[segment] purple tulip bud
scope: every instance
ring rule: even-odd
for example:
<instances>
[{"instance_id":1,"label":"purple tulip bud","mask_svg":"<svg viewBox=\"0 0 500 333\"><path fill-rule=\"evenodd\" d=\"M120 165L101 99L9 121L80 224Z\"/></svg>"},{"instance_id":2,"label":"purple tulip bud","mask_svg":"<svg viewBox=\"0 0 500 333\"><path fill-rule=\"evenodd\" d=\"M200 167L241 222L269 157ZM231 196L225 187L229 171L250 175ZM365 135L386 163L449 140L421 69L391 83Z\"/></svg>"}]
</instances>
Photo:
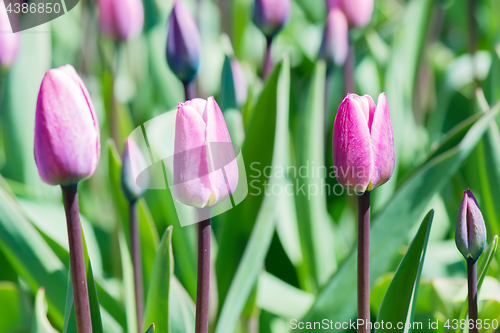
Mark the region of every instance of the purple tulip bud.
<instances>
[{"instance_id":1,"label":"purple tulip bud","mask_svg":"<svg viewBox=\"0 0 500 333\"><path fill-rule=\"evenodd\" d=\"M328 64L340 66L343 65L347 57L349 48L348 33L348 25L347 20L343 12L337 8L332 8L329 12L324 30L323 37L319 54L319 58L325 60Z\"/></svg>"},{"instance_id":2,"label":"purple tulip bud","mask_svg":"<svg viewBox=\"0 0 500 333\"><path fill-rule=\"evenodd\" d=\"M464 196L461 204L457 221L455 238L456 246L466 260L471 260L475 263L484 250L486 245L486 230L483 217L476 200L471 191L469 189L464 192Z\"/></svg>"},{"instance_id":3,"label":"purple tulip bud","mask_svg":"<svg viewBox=\"0 0 500 333\"><path fill-rule=\"evenodd\" d=\"M18 33L13 33L7 12L3 10L4 6L0 6L1 10L0 11L0 67L10 67L14 62L17 56L19 48L20 41L20 37ZM12 18L16 17L14 14Z\"/></svg>"},{"instance_id":4,"label":"purple tulip bud","mask_svg":"<svg viewBox=\"0 0 500 333\"><path fill-rule=\"evenodd\" d=\"M173 168L174 177L173 194L178 202L198 208L213 207L230 196L235 191L238 181L238 168L230 136L222 112L213 97L209 97L207 100L195 99L179 104L176 117Z\"/></svg>"},{"instance_id":5,"label":"purple tulip bud","mask_svg":"<svg viewBox=\"0 0 500 333\"><path fill-rule=\"evenodd\" d=\"M121 172L121 186L125 196L130 202L136 201L138 199L143 196L147 188L142 187L137 185L139 176L141 174L141 184L144 185L149 183L149 175L147 172L141 173L142 171L147 169L147 165L145 159L135 141L130 136L125 143Z\"/></svg>"},{"instance_id":6,"label":"purple tulip bud","mask_svg":"<svg viewBox=\"0 0 500 333\"><path fill-rule=\"evenodd\" d=\"M370 22L374 7L374 0L342 0L342 8L351 26L360 27L366 26Z\"/></svg>"},{"instance_id":7,"label":"purple tulip bud","mask_svg":"<svg viewBox=\"0 0 500 333\"><path fill-rule=\"evenodd\" d=\"M169 66L174 73L182 82L187 83L191 82L197 74L200 63L200 57L201 41L199 31L193 18L189 11L180 1L175 1L169 20L169 28L167 40L166 56Z\"/></svg>"},{"instance_id":8,"label":"purple tulip bud","mask_svg":"<svg viewBox=\"0 0 500 333\"><path fill-rule=\"evenodd\" d=\"M333 163L337 180L343 186L359 193L370 191L386 182L391 178L395 164L394 141L389 109L385 92L379 95L377 106L369 95L359 96L355 94L348 94L339 107L334 123L332 143L333 149Z\"/></svg>"},{"instance_id":9,"label":"purple tulip bud","mask_svg":"<svg viewBox=\"0 0 500 333\"><path fill-rule=\"evenodd\" d=\"M253 23L263 32L266 37L270 38L274 36L279 32L289 19L291 10L291 0L255 0L253 12Z\"/></svg>"},{"instance_id":10,"label":"purple tulip bud","mask_svg":"<svg viewBox=\"0 0 500 333\"><path fill-rule=\"evenodd\" d=\"M246 102L248 94L248 86L246 78L243 70L239 62L236 58L232 58L230 62L232 74L233 74L233 79L235 90L237 106L241 106Z\"/></svg>"},{"instance_id":11,"label":"purple tulip bud","mask_svg":"<svg viewBox=\"0 0 500 333\"><path fill-rule=\"evenodd\" d=\"M124 40L138 35L142 30L144 19L144 10L141 0L98 0L100 13L99 18L100 28L102 33L118 40Z\"/></svg>"},{"instance_id":12,"label":"purple tulip bud","mask_svg":"<svg viewBox=\"0 0 500 333\"><path fill-rule=\"evenodd\" d=\"M44 182L53 185L71 185L91 176L97 167L100 155L100 136L99 125L89 93L83 82L71 65L67 65L47 71L42 81L38 97L36 109L34 153L39 175Z\"/></svg>"}]
</instances>

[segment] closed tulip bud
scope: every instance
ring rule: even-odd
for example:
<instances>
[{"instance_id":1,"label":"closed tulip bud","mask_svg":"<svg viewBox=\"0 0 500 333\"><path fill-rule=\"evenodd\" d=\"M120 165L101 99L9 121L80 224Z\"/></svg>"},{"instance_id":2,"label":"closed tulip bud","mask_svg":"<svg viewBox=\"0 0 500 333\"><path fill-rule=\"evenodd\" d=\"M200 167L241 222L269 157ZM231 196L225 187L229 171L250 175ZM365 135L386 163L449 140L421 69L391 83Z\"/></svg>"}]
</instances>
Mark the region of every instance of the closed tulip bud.
<instances>
[{"instance_id":1,"label":"closed tulip bud","mask_svg":"<svg viewBox=\"0 0 500 333\"><path fill-rule=\"evenodd\" d=\"M475 198L470 190L466 190L461 204L457 221L455 238L456 246L466 260L471 260L475 263L484 250L486 243L486 230L483 217Z\"/></svg>"},{"instance_id":2,"label":"closed tulip bud","mask_svg":"<svg viewBox=\"0 0 500 333\"><path fill-rule=\"evenodd\" d=\"M166 55L169 66L174 73L182 82L187 83L191 82L197 74L200 64L200 57L201 41L199 31L193 18L189 11L180 1L175 1L169 20L169 27L167 41Z\"/></svg>"},{"instance_id":3,"label":"closed tulip bud","mask_svg":"<svg viewBox=\"0 0 500 333\"><path fill-rule=\"evenodd\" d=\"M242 105L246 102L248 94L248 85L245 76L244 72L239 62L235 57L230 62L232 74L233 74L233 80L235 89L236 101L238 106Z\"/></svg>"},{"instance_id":4,"label":"closed tulip bud","mask_svg":"<svg viewBox=\"0 0 500 333\"><path fill-rule=\"evenodd\" d=\"M291 10L291 0L255 0L253 12L253 23L263 32L266 37L270 38L274 36L279 32L289 19Z\"/></svg>"},{"instance_id":5,"label":"closed tulip bud","mask_svg":"<svg viewBox=\"0 0 500 333\"><path fill-rule=\"evenodd\" d=\"M176 118L173 168L174 178L173 193L175 198L178 202L198 208L212 207L224 200L236 190L238 179L238 169L230 136L224 118L220 109L212 96L206 100L196 99L179 104Z\"/></svg>"},{"instance_id":6,"label":"closed tulip bud","mask_svg":"<svg viewBox=\"0 0 500 333\"><path fill-rule=\"evenodd\" d=\"M361 27L365 26L370 22L374 7L374 0L342 0L342 7L345 13L350 25L357 27Z\"/></svg>"},{"instance_id":7,"label":"closed tulip bud","mask_svg":"<svg viewBox=\"0 0 500 333\"><path fill-rule=\"evenodd\" d=\"M20 41L20 37L18 33L13 33L7 12L3 10L3 6L0 6L1 10L0 11L0 67L6 68L11 66L15 60L17 56L19 48Z\"/></svg>"},{"instance_id":8,"label":"closed tulip bud","mask_svg":"<svg viewBox=\"0 0 500 333\"><path fill-rule=\"evenodd\" d=\"M372 190L388 181L391 177L394 169L395 159L393 134L388 104L385 93L380 93L376 106L370 95L360 96L353 94L348 94L339 107L334 123L332 143L333 149L333 164L338 182L343 186L359 193Z\"/></svg>"},{"instance_id":9,"label":"closed tulip bud","mask_svg":"<svg viewBox=\"0 0 500 333\"><path fill-rule=\"evenodd\" d=\"M343 12L337 8L332 8L329 12L327 18L320 50L319 54L319 58L325 60L328 64L340 66L343 65L347 57L349 48L348 43L348 25L347 20Z\"/></svg>"},{"instance_id":10,"label":"closed tulip bud","mask_svg":"<svg viewBox=\"0 0 500 333\"><path fill-rule=\"evenodd\" d=\"M52 185L71 185L91 176L97 167L100 155L100 136L99 125L89 93L83 82L71 65L68 65L49 70L45 75L42 81L38 96L35 121L34 151L35 159L40 177L45 182Z\"/></svg>"},{"instance_id":11,"label":"closed tulip bud","mask_svg":"<svg viewBox=\"0 0 500 333\"><path fill-rule=\"evenodd\" d=\"M138 35L142 29L144 21L144 10L141 0L99 0L99 22L102 33L118 40L124 40Z\"/></svg>"},{"instance_id":12,"label":"closed tulip bud","mask_svg":"<svg viewBox=\"0 0 500 333\"><path fill-rule=\"evenodd\" d=\"M128 201L132 202L142 197L147 189L144 185L149 184L149 174L146 172L142 174L140 173L148 168L145 159L135 141L130 137L126 140L122 159L123 159L121 171L121 186L124 194ZM141 175L141 186L137 185L139 176Z\"/></svg>"}]
</instances>

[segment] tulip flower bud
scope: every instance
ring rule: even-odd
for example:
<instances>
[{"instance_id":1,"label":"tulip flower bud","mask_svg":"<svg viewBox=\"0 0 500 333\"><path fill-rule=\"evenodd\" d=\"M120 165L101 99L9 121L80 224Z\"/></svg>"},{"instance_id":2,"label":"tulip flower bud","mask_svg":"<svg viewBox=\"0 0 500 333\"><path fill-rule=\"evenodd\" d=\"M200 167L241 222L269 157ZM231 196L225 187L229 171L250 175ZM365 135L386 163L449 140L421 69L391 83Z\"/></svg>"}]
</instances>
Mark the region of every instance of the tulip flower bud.
<instances>
[{"instance_id":1,"label":"tulip flower bud","mask_svg":"<svg viewBox=\"0 0 500 333\"><path fill-rule=\"evenodd\" d=\"M466 190L461 204L457 221L455 238L456 246L466 260L470 260L476 262L484 250L486 245L486 230L483 217L475 198L470 190Z\"/></svg>"},{"instance_id":2,"label":"tulip flower bud","mask_svg":"<svg viewBox=\"0 0 500 333\"><path fill-rule=\"evenodd\" d=\"M191 82L197 74L200 63L200 57L201 41L199 31L193 18L189 11L180 1L175 1L170 17L166 51L167 61L171 69L174 73L182 82L187 83Z\"/></svg>"},{"instance_id":3,"label":"tulip flower bud","mask_svg":"<svg viewBox=\"0 0 500 333\"><path fill-rule=\"evenodd\" d=\"M370 22L374 7L374 0L342 0L342 6L344 13L345 13L350 25L357 27L361 27L365 26Z\"/></svg>"},{"instance_id":4,"label":"tulip flower bud","mask_svg":"<svg viewBox=\"0 0 500 333\"><path fill-rule=\"evenodd\" d=\"M3 10L3 6L0 6L1 10L0 11L0 67L10 67L16 59L18 53L20 41L20 37L18 33L13 33L7 12Z\"/></svg>"},{"instance_id":5,"label":"tulip flower bud","mask_svg":"<svg viewBox=\"0 0 500 333\"><path fill-rule=\"evenodd\" d=\"M386 182L391 178L395 164L395 159L393 133L387 99L384 92L379 95L377 106L369 95L361 96L353 94L348 94L339 107L334 123L332 143L333 149L333 164L338 182L346 188L351 189L359 193L370 191Z\"/></svg>"},{"instance_id":6,"label":"tulip flower bud","mask_svg":"<svg viewBox=\"0 0 500 333\"><path fill-rule=\"evenodd\" d=\"M340 66L343 65L347 57L349 48L348 33L348 25L347 20L343 12L337 8L332 8L329 12L324 30L323 38L320 49L319 58L325 60L328 64Z\"/></svg>"},{"instance_id":7,"label":"tulip flower bud","mask_svg":"<svg viewBox=\"0 0 500 333\"><path fill-rule=\"evenodd\" d=\"M52 185L71 185L91 176L97 167L100 155L100 136L99 125L89 93L83 82L71 65L67 65L58 68L49 70L43 78L38 96L35 121L34 151L35 159L40 177L45 182Z\"/></svg>"},{"instance_id":8,"label":"tulip flower bud","mask_svg":"<svg viewBox=\"0 0 500 333\"><path fill-rule=\"evenodd\" d=\"M206 100L196 99L179 104L176 117L173 168L174 177L173 194L178 202L198 208L212 207L224 200L235 191L238 181L238 169L230 136L224 118L220 109L212 96Z\"/></svg>"},{"instance_id":9,"label":"tulip flower bud","mask_svg":"<svg viewBox=\"0 0 500 333\"><path fill-rule=\"evenodd\" d=\"M142 197L147 189L136 184L140 174L141 174L141 183L143 186L149 182L149 175L146 171L143 175L141 171L147 169L147 165L145 160L135 141L130 136L125 143L121 172L121 186L124 194L128 201L132 202Z\"/></svg>"},{"instance_id":10,"label":"tulip flower bud","mask_svg":"<svg viewBox=\"0 0 500 333\"><path fill-rule=\"evenodd\" d=\"M291 7L291 0L255 0L253 12L253 23L263 32L266 37L270 38L276 35L286 23L290 17Z\"/></svg>"},{"instance_id":11,"label":"tulip flower bud","mask_svg":"<svg viewBox=\"0 0 500 333\"><path fill-rule=\"evenodd\" d=\"M142 29L144 21L144 10L141 0L99 0L99 18L100 28L103 33L104 34L118 40L124 40L138 35Z\"/></svg>"}]
</instances>

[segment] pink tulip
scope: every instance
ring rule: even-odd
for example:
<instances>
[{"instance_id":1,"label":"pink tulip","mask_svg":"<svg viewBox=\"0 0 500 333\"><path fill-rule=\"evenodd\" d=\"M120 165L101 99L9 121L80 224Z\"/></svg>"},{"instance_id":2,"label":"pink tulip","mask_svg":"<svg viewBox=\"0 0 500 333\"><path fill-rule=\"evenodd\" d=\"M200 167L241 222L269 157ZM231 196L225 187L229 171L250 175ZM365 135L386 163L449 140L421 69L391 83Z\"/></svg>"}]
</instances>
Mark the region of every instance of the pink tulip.
<instances>
[{"instance_id":1,"label":"pink tulip","mask_svg":"<svg viewBox=\"0 0 500 333\"><path fill-rule=\"evenodd\" d=\"M83 82L71 65L68 65L49 70L43 78L37 101L35 124L35 138L34 147L35 159L39 174L43 181L52 185L70 185L89 177L95 172L100 156L100 134L98 122L89 93Z\"/></svg>"},{"instance_id":2,"label":"pink tulip","mask_svg":"<svg viewBox=\"0 0 500 333\"><path fill-rule=\"evenodd\" d=\"M466 260L470 260L476 262L485 249L486 243L486 230L483 217L476 200L472 193L469 189L464 192L463 200L461 204L457 221L455 239L456 245L459 250Z\"/></svg>"},{"instance_id":3,"label":"pink tulip","mask_svg":"<svg viewBox=\"0 0 500 333\"><path fill-rule=\"evenodd\" d=\"M148 172L143 173L139 183L143 186L138 186L139 180L139 176L143 170L146 170L148 166L139 148L133 138L129 137L126 141L123 153L123 161L121 171L121 186L124 194L128 201L133 202L143 196L147 189L146 188L149 183L149 176Z\"/></svg>"},{"instance_id":4,"label":"pink tulip","mask_svg":"<svg viewBox=\"0 0 500 333\"><path fill-rule=\"evenodd\" d=\"M16 59L18 53L20 41L20 37L18 33L13 33L7 12L3 10L3 6L0 6L1 10L0 11L0 67L10 67ZM18 16L12 15L13 19Z\"/></svg>"},{"instance_id":5,"label":"pink tulip","mask_svg":"<svg viewBox=\"0 0 500 333\"><path fill-rule=\"evenodd\" d=\"M323 38L318 58L326 60L330 64L334 64L338 66L343 65L347 57L349 48L348 31L348 22L343 12L337 8L332 8L329 12L324 30Z\"/></svg>"},{"instance_id":6,"label":"pink tulip","mask_svg":"<svg viewBox=\"0 0 500 333\"><path fill-rule=\"evenodd\" d=\"M374 7L374 0L342 0L342 7L351 26L361 27L365 26L370 22Z\"/></svg>"},{"instance_id":7,"label":"pink tulip","mask_svg":"<svg viewBox=\"0 0 500 333\"><path fill-rule=\"evenodd\" d=\"M248 95L248 84L245 75L244 71L239 62L236 58L230 60L231 69L233 76L233 80L235 89L236 101L238 106L242 105L246 102Z\"/></svg>"},{"instance_id":8,"label":"pink tulip","mask_svg":"<svg viewBox=\"0 0 500 333\"><path fill-rule=\"evenodd\" d=\"M118 40L124 40L138 35L142 30L144 19L144 10L141 0L98 0L99 4L99 22L102 33Z\"/></svg>"},{"instance_id":9,"label":"pink tulip","mask_svg":"<svg viewBox=\"0 0 500 333\"><path fill-rule=\"evenodd\" d=\"M394 141L389 109L385 92L379 95L377 106L369 95L361 96L353 94L348 94L339 107L334 123L332 143L333 147L333 163L337 179L342 186L360 192L370 191L388 181L392 175L395 163Z\"/></svg>"},{"instance_id":10,"label":"pink tulip","mask_svg":"<svg viewBox=\"0 0 500 333\"><path fill-rule=\"evenodd\" d=\"M175 128L174 159L174 177L173 194L178 202L198 208L211 207L226 199L236 188L238 180L238 170L232 143L222 112L212 96L206 100L200 99L194 99L178 105Z\"/></svg>"}]
</instances>

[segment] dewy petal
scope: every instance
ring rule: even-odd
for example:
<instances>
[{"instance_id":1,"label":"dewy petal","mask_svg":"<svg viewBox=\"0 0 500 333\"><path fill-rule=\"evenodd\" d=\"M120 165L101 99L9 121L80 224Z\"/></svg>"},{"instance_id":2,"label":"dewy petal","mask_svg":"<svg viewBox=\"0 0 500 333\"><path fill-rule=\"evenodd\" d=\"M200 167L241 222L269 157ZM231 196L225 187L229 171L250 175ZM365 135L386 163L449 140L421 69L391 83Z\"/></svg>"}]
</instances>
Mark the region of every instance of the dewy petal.
<instances>
[{"instance_id":1,"label":"dewy petal","mask_svg":"<svg viewBox=\"0 0 500 333\"><path fill-rule=\"evenodd\" d=\"M206 104L206 110L204 114L207 126L206 139L210 147L209 162L214 171L210 175L211 182L215 200L211 205L223 200L235 191L238 181L238 169L233 148L228 130L222 113L218 105L213 97L209 97ZM224 178L223 170L225 174Z\"/></svg>"},{"instance_id":2,"label":"dewy petal","mask_svg":"<svg viewBox=\"0 0 500 333\"><path fill-rule=\"evenodd\" d=\"M476 200L471 191L467 189L466 193L467 197L467 207L468 243L468 254L472 259L477 260L482 253L486 245L486 230L483 217Z\"/></svg>"},{"instance_id":3,"label":"dewy petal","mask_svg":"<svg viewBox=\"0 0 500 333\"><path fill-rule=\"evenodd\" d=\"M371 170L372 152L370 144L370 135L365 116L358 102L349 94L341 104L337 113L334 124L332 141L333 149L333 163L336 173L337 179L342 186L353 189L358 192L362 192L366 190L370 182L371 175Z\"/></svg>"},{"instance_id":4,"label":"dewy petal","mask_svg":"<svg viewBox=\"0 0 500 333\"><path fill-rule=\"evenodd\" d=\"M209 173L210 169L207 163L206 134L206 124L192 103L187 105L179 104L178 111L176 117L174 152L174 165L173 169L174 177L173 193L176 200L182 203L199 208L205 207L209 202L212 192Z\"/></svg>"},{"instance_id":5,"label":"dewy petal","mask_svg":"<svg viewBox=\"0 0 500 333\"><path fill-rule=\"evenodd\" d=\"M459 212L457 220L455 238L455 242L458 249L465 258L469 257L468 256L469 250L468 239L467 216L467 208L468 200L467 191L464 191L464 196L462 202L460 206Z\"/></svg>"},{"instance_id":6,"label":"dewy petal","mask_svg":"<svg viewBox=\"0 0 500 333\"><path fill-rule=\"evenodd\" d=\"M373 122L371 128L371 143L373 154L373 161L371 175L371 189L381 185L388 181L392 175L395 164L395 158L393 132L387 99L385 93L381 93L379 96L376 108L373 117Z\"/></svg>"}]
</instances>

